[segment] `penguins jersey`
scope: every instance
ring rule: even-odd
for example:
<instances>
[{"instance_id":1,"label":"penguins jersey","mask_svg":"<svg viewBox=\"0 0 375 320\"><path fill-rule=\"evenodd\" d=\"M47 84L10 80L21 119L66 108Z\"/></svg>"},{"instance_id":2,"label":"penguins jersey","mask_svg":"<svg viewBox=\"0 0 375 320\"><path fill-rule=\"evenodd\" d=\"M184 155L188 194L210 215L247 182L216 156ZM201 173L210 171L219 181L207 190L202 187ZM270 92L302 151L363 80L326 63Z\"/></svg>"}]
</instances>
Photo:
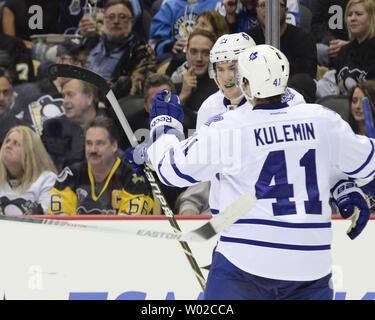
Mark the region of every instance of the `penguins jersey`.
<instances>
[{"instance_id":1,"label":"penguins jersey","mask_svg":"<svg viewBox=\"0 0 375 320\"><path fill-rule=\"evenodd\" d=\"M50 201L50 193L56 181L56 174L45 170L25 192L20 193L20 187L12 188L11 186L12 182L7 182L0 190L0 214L7 215L38 214L38 215L47 214L48 208Z\"/></svg>"},{"instance_id":2,"label":"penguins jersey","mask_svg":"<svg viewBox=\"0 0 375 320\"><path fill-rule=\"evenodd\" d=\"M216 250L221 253L233 264L246 272L263 277L275 279L297 281L310 281L324 277L331 272L331 209L329 203L330 189L339 179L341 174L360 179L372 176L375 171L374 140L363 136L355 135L348 124L335 112L317 104L305 104L295 108L284 103L275 105L258 105L252 108L244 106L212 118L189 138L180 142L177 137L171 134L163 134L147 150L149 158L161 181L167 184L181 187L192 185L200 181L212 181L216 174L220 172L220 194L218 195L220 211L229 206L243 194L254 194L258 199L255 206L235 223L221 233Z\"/></svg>"},{"instance_id":3,"label":"penguins jersey","mask_svg":"<svg viewBox=\"0 0 375 320\"><path fill-rule=\"evenodd\" d=\"M219 90L207 98L202 104L198 111L196 128L197 130L209 120L210 118L222 113L235 109L242 106L253 106L244 98L238 106L232 105L229 104L229 100L225 98L223 92ZM220 192L219 187L220 174L217 174L213 180L211 181L209 197L209 203L211 211L214 214L218 213L218 196ZM293 106L301 104L306 103L303 96L295 90L290 88L287 88L285 93L282 98L282 101L288 103L288 105Z\"/></svg>"},{"instance_id":4,"label":"penguins jersey","mask_svg":"<svg viewBox=\"0 0 375 320\"><path fill-rule=\"evenodd\" d=\"M48 212L50 214L66 214L70 215L83 214L116 214L145 215L150 214L153 206L153 201L151 197L151 192L143 177L137 177L130 167L122 162L120 158L117 158L115 163L106 179L100 183L96 182L92 173L90 165L87 161L80 162L69 167L65 167L58 177L56 183L51 192L50 206Z\"/></svg>"}]
</instances>

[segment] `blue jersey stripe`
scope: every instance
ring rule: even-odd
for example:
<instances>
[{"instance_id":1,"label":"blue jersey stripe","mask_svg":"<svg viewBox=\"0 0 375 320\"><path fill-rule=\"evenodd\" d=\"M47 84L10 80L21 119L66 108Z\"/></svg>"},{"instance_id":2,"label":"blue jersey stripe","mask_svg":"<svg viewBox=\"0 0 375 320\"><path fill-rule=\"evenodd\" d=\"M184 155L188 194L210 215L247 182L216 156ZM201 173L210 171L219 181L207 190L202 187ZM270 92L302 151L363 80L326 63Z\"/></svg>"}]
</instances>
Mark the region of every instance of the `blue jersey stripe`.
<instances>
[{"instance_id":1,"label":"blue jersey stripe","mask_svg":"<svg viewBox=\"0 0 375 320\"><path fill-rule=\"evenodd\" d=\"M290 244L276 243L261 241L247 239L237 238L233 238L229 237L221 236L219 241L238 243L250 245L257 246L272 248L291 250L306 251L313 251L330 250L331 248L330 244L324 245L294 245Z\"/></svg>"},{"instance_id":2,"label":"blue jersey stripe","mask_svg":"<svg viewBox=\"0 0 375 320\"><path fill-rule=\"evenodd\" d=\"M177 167L174 160L174 153L173 149L170 149L170 162L173 169L176 174L176 175L185 180L191 183L196 183L201 182L196 180L190 176L182 173Z\"/></svg>"},{"instance_id":3,"label":"blue jersey stripe","mask_svg":"<svg viewBox=\"0 0 375 320\"><path fill-rule=\"evenodd\" d=\"M362 166L356 170L352 172L343 172L348 175L352 175L357 173L361 171L363 168L367 166L367 165L371 160L374 154L374 145L372 141L373 140L369 140L371 144L372 148L370 154Z\"/></svg>"},{"instance_id":4,"label":"blue jersey stripe","mask_svg":"<svg viewBox=\"0 0 375 320\"><path fill-rule=\"evenodd\" d=\"M268 220L260 219L241 219L234 223L237 224L250 224L265 225L281 227L288 228L294 228L298 229L299 228L306 229L327 228L331 228L331 222L323 223L292 223L277 221Z\"/></svg>"},{"instance_id":5,"label":"blue jersey stripe","mask_svg":"<svg viewBox=\"0 0 375 320\"><path fill-rule=\"evenodd\" d=\"M160 162L159 161L158 167L157 169L161 177L164 181L164 185L165 184L169 186L174 187L174 185L169 182L163 175L161 172L160 167L161 169L162 163L164 160L165 156L163 156L163 157Z\"/></svg>"}]
</instances>

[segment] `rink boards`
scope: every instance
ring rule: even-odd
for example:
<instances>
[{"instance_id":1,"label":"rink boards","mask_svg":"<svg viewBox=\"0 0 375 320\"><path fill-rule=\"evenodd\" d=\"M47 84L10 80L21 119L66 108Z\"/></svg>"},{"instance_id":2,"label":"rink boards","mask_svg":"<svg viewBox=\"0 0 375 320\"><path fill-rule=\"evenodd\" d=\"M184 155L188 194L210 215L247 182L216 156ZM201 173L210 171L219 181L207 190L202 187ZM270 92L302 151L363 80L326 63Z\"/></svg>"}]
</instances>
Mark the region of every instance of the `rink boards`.
<instances>
[{"instance_id":1,"label":"rink boards","mask_svg":"<svg viewBox=\"0 0 375 320\"><path fill-rule=\"evenodd\" d=\"M6 299L93 299L106 300L123 299L154 300L177 299L195 300L202 298L202 290L178 242L163 239L151 239L142 237L64 229L52 226L4 221L0 221L0 299L5 294ZM345 234L350 222L335 218L332 223L333 229L332 256L333 260L333 280L336 299L375 299L375 254L373 248L375 241L375 220L370 220L366 230L353 242ZM82 216L71 221L78 223L118 227L148 228L163 231L172 231L168 222L164 217L143 217L139 218L125 217L85 217L84 221ZM188 243L200 267L210 266L211 254L217 238L204 242ZM207 216L193 218L179 218L178 223L183 231L193 230L208 221ZM207 268L201 268L206 278L208 273Z\"/></svg>"}]
</instances>

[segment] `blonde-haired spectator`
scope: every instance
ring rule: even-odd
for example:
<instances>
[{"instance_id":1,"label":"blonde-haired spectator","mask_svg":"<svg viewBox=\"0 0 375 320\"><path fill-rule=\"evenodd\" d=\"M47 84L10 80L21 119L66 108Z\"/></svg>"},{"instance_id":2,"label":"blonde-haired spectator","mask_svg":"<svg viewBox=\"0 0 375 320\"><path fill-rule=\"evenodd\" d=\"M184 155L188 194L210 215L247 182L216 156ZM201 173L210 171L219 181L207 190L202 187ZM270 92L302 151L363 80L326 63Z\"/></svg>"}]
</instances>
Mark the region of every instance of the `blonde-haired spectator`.
<instances>
[{"instance_id":1,"label":"blonde-haired spectator","mask_svg":"<svg viewBox=\"0 0 375 320\"><path fill-rule=\"evenodd\" d=\"M0 209L2 214L10 215L25 214L43 214L47 213L50 200L50 192L56 180L56 169L42 142L33 130L25 126L16 126L9 130L5 138L2 146L0 150L1 161L0 162Z\"/></svg>"}]
</instances>

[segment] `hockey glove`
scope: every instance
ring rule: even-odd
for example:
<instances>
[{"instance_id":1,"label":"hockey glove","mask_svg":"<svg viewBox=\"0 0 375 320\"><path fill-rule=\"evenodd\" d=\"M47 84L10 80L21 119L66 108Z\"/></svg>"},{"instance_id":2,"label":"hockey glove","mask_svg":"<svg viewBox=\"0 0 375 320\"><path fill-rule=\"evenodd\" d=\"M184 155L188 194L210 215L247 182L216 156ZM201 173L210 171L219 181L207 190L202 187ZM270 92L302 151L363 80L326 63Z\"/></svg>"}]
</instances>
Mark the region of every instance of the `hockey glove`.
<instances>
[{"instance_id":1,"label":"hockey glove","mask_svg":"<svg viewBox=\"0 0 375 320\"><path fill-rule=\"evenodd\" d=\"M347 232L350 239L355 239L362 231L365 227L370 217L370 212L368 200L367 200L365 195L362 191L356 184L354 181L350 181L340 181L332 190L333 199L339 210L340 214L343 218L351 220L352 222Z\"/></svg>"},{"instance_id":2,"label":"hockey glove","mask_svg":"<svg viewBox=\"0 0 375 320\"><path fill-rule=\"evenodd\" d=\"M150 136L153 143L159 136L166 133L176 135L179 139L183 139L184 137L182 124L184 119L184 114L181 103L179 98L177 94L172 93L167 90L162 90L154 96L151 109L149 118L150 122Z\"/></svg>"},{"instance_id":3,"label":"hockey glove","mask_svg":"<svg viewBox=\"0 0 375 320\"><path fill-rule=\"evenodd\" d=\"M142 166L146 163L148 158L147 156L147 152L148 144L144 143L141 144L134 148L130 148L126 149L124 154L123 161L125 163L130 165L138 177L142 177L143 168Z\"/></svg>"}]
</instances>

